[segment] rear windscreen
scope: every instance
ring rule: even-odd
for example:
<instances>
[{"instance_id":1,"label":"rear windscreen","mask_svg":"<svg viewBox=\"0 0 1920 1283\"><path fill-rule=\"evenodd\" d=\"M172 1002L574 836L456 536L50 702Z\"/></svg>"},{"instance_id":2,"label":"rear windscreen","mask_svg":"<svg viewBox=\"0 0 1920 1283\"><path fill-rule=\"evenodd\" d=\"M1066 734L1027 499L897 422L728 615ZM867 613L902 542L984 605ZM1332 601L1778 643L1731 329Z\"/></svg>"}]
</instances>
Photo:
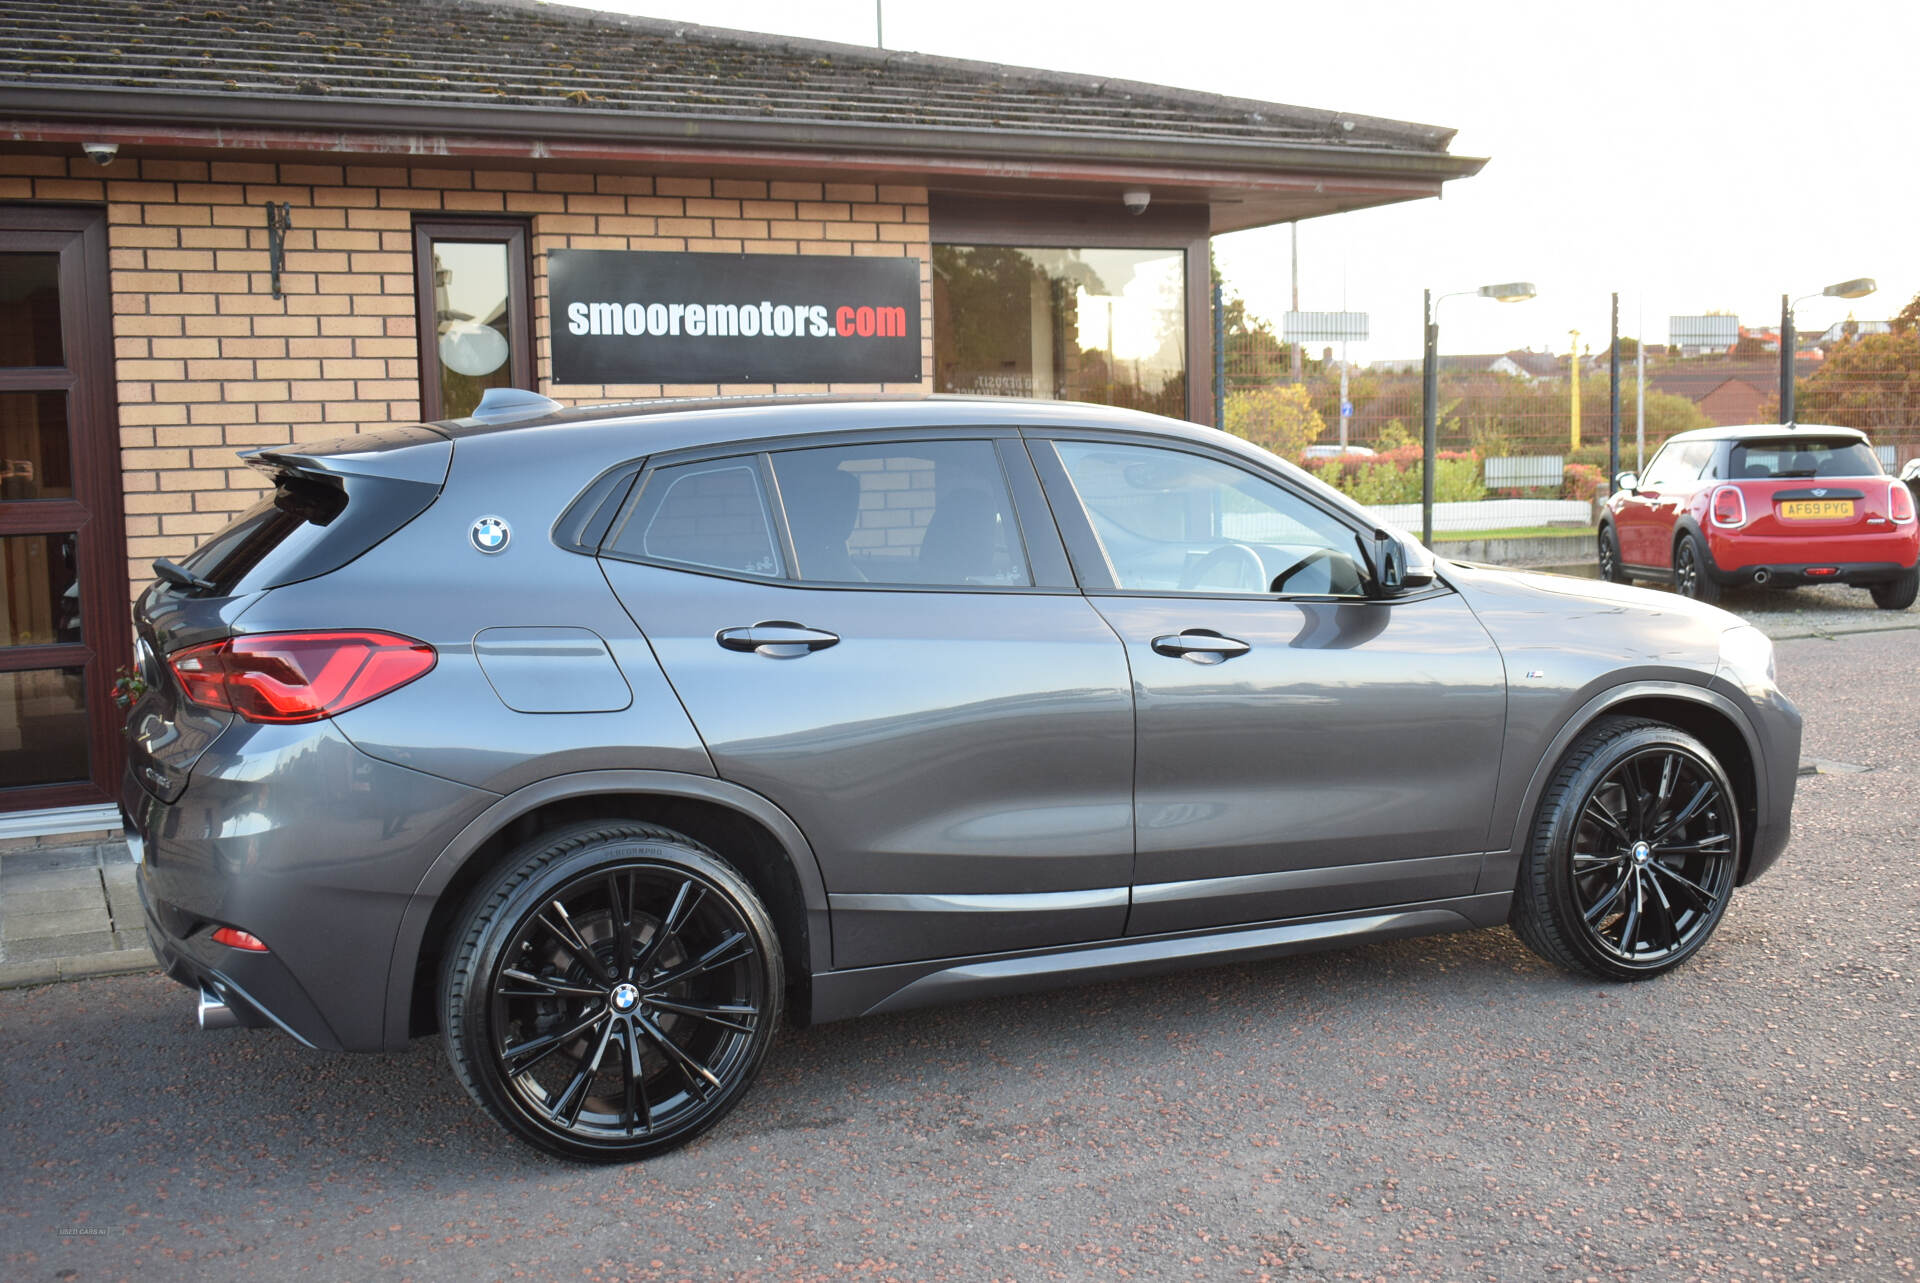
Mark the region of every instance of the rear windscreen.
<instances>
[{"instance_id":1,"label":"rear windscreen","mask_svg":"<svg viewBox=\"0 0 1920 1283\"><path fill-rule=\"evenodd\" d=\"M1768 439L1736 443L1731 450L1729 479L1860 477L1882 475L1882 469L1873 451L1864 442L1848 439L1795 438L1786 440Z\"/></svg>"}]
</instances>

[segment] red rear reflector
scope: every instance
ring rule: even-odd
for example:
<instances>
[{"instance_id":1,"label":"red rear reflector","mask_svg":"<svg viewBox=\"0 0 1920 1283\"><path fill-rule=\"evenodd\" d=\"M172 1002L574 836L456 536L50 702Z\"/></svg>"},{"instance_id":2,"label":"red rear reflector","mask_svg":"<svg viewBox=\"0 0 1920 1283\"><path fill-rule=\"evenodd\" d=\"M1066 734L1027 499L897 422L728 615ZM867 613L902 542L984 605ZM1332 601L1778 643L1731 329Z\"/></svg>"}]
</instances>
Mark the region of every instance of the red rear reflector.
<instances>
[{"instance_id":1,"label":"red rear reflector","mask_svg":"<svg viewBox=\"0 0 1920 1283\"><path fill-rule=\"evenodd\" d=\"M1723 484L1713 492L1711 508L1714 525L1733 527L1745 524L1747 517L1743 494L1735 487Z\"/></svg>"},{"instance_id":2,"label":"red rear reflector","mask_svg":"<svg viewBox=\"0 0 1920 1283\"><path fill-rule=\"evenodd\" d=\"M1836 574L1838 569L1837 567L1810 567L1804 572L1810 576L1830 576Z\"/></svg>"},{"instance_id":3,"label":"red rear reflector","mask_svg":"<svg viewBox=\"0 0 1920 1283\"><path fill-rule=\"evenodd\" d=\"M1899 524L1915 521L1915 509L1913 493L1904 482L1896 480L1890 483L1888 508L1891 519Z\"/></svg>"},{"instance_id":4,"label":"red rear reflector","mask_svg":"<svg viewBox=\"0 0 1920 1283\"><path fill-rule=\"evenodd\" d=\"M242 950L265 953L269 951L267 946L257 937L248 932L230 927L222 927L213 932L212 939L217 943Z\"/></svg>"},{"instance_id":5,"label":"red rear reflector","mask_svg":"<svg viewBox=\"0 0 1920 1283\"><path fill-rule=\"evenodd\" d=\"M438 658L430 645L406 637L371 631L249 634L176 652L168 660L188 699L204 706L228 710L252 722L301 723L337 714L395 690L430 671Z\"/></svg>"}]
</instances>

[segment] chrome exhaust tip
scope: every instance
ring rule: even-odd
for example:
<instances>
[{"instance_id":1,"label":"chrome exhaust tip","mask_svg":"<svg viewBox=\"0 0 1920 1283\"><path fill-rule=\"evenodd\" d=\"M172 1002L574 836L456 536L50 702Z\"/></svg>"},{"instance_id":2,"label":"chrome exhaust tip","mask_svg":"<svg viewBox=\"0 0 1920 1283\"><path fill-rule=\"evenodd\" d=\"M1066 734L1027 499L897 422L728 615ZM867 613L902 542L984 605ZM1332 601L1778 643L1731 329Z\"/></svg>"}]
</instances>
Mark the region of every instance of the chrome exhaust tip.
<instances>
[{"instance_id":1,"label":"chrome exhaust tip","mask_svg":"<svg viewBox=\"0 0 1920 1283\"><path fill-rule=\"evenodd\" d=\"M1753 571L1753 582L1759 586L1763 586L1767 584L1772 577L1772 572L1768 569L1763 567Z\"/></svg>"},{"instance_id":2,"label":"chrome exhaust tip","mask_svg":"<svg viewBox=\"0 0 1920 1283\"><path fill-rule=\"evenodd\" d=\"M199 991L197 1010L198 1027L203 1031L238 1027L243 1023L237 1013L211 989L202 986Z\"/></svg>"}]
</instances>

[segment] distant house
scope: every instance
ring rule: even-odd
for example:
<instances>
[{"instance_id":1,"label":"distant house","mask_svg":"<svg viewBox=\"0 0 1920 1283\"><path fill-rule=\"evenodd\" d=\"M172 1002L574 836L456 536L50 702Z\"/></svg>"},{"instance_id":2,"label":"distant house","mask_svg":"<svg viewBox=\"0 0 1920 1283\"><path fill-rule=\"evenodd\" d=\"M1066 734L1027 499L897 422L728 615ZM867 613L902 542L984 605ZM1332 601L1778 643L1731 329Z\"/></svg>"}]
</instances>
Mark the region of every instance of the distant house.
<instances>
[{"instance_id":1,"label":"distant house","mask_svg":"<svg viewBox=\"0 0 1920 1283\"><path fill-rule=\"evenodd\" d=\"M1779 362L1771 360L1716 360L1686 361L1648 372L1648 386L1654 391L1682 397L1696 404L1717 426L1758 422L1763 403L1779 395ZM1796 378L1808 377L1818 366L1818 362L1801 356L1796 362Z\"/></svg>"}]
</instances>

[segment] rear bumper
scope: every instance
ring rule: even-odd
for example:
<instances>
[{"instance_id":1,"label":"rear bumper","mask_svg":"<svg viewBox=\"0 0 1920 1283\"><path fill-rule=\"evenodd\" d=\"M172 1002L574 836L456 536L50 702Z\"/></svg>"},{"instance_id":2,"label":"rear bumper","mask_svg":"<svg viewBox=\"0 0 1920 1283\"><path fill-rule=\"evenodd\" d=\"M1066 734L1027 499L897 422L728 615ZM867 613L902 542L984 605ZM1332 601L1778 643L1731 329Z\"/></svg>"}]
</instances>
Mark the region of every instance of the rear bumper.
<instances>
[{"instance_id":1,"label":"rear bumper","mask_svg":"<svg viewBox=\"0 0 1920 1283\"><path fill-rule=\"evenodd\" d=\"M130 844L140 862L138 881L150 944L167 973L185 986L210 988L248 1024L277 1026L310 1046L331 1050L379 1050L385 1047L387 980L401 917L427 866L457 831L494 800L494 795L367 757L326 722L300 726L233 725L198 760L186 791L171 805L149 793L129 770L120 801ZM267 944L267 953L235 949L211 940L221 925L246 930Z\"/></svg>"},{"instance_id":2,"label":"rear bumper","mask_svg":"<svg viewBox=\"0 0 1920 1283\"><path fill-rule=\"evenodd\" d=\"M1787 536L1722 531L1708 526L1709 575L1724 586L1761 581L1783 587L1830 583L1860 586L1889 581L1914 568L1920 557L1920 530L1911 524L1864 534L1801 535Z\"/></svg>"},{"instance_id":3,"label":"rear bumper","mask_svg":"<svg viewBox=\"0 0 1920 1283\"><path fill-rule=\"evenodd\" d=\"M1728 586L1751 584L1784 588L1823 584L1838 584L1861 587L1890 581L1912 570L1914 566L1888 562L1847 563L1848 562L1824 562L1760 563L1745 564L1731 570L1715 567L1709 573L1715 581Z\"/></svg>"}]
</instances>

